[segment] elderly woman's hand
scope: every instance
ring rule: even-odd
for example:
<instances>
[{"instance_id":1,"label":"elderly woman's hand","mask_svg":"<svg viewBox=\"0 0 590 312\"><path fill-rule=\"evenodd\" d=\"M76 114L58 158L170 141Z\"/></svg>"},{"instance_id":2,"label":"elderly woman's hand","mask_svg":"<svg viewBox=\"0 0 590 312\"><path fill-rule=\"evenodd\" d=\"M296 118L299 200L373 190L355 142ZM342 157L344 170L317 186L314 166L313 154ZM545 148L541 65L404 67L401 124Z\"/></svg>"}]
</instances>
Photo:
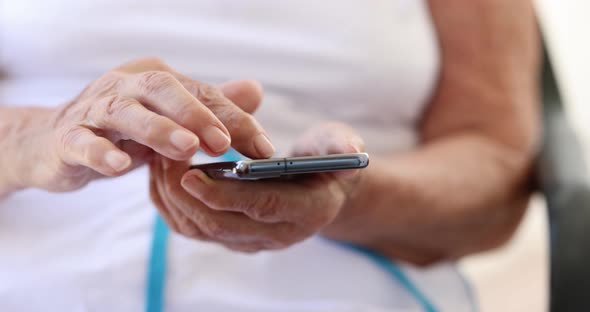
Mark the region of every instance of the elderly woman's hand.
<instances>
[{"instance_id":1,"label":"elderly woman's hand","mask_svg":"<svg viewBox=\"0 0 590 312\"><path fill-rule=\"evenodd\" d=\"M156 157L151 163L151 189L152 199L171 228L185 236L219 243L231 249L248 252L263 250L284 248L300 241L316 233L334 220L355 188L354 184L360 179L360 173L356 171L345 171L319 174L288 180L279 179L255 181L213 180L197 169L188 171L189 163L170 160L164 157ZM316 155L334 153L351 153L363 150L363 142L353 130L342 124L331 123L316 127L307 132L296 144L293 155Z\"/></svg>"},{"instance_id":2,"label":"elderly woman's hand","mask_svg":"<svg viewBox=\"0 0 590 312\"><path fill-rule=\"evenodd\" d=\"M35 166L29 175L23 175L22 187L34 186L53 191L68 191L81 187L96 177L120 175L146 162L154 152L176 160L188 160L200 147L209 155L219 155L228 149L233 138L233 145L251 157L270 157L274 151L262 128L248 112L254 110L260 101L262 91L257 83L250 81L231 82L217 88L193 80L176 72L157 59L144 59L126 64L107 73L92 83L72 101L54 110L49 110L36 122L34 139L27 141L35 150L28 161ZM236 106L232 101L232 97L240 97L241 107Z\"/></svg>"}]
</instances>

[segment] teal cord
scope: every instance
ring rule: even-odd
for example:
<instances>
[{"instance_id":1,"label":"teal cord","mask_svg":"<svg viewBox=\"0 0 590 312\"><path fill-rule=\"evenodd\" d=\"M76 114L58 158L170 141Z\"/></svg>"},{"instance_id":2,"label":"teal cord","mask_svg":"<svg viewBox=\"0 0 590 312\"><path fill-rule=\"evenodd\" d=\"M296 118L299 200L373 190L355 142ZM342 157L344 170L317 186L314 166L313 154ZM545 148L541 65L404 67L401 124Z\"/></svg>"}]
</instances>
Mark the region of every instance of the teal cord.
<instances>
[{"instance_id":1,"label":"teal cord","mask_svg":"<svg viewBox=\"0 0 590 312\"><path fill-rule=\"evenodd\" d=\"M167 250L169 235L169 230L166 224L159 214L157 214L154 221L151 249L148 266L147 281L145 292L145 312L160 312L164 311L165 297L165 286L167 262ZM232 148L225 154L219 157L220 161L234 161L244 158Z\"/></svg>"},{"instance_id":2,"label":"teal cord","mask_svg":"<svg viewBox=\"0 0 590 312\"><path fill-rule=\"evenodd\" d=\"M153 236L148 268L148 278L145 297L146 302L145 307L145 312L163 312L165 288L165 281L167 262L166 252L168 243L169 231L167 226L162 218L157 213L153 228Z\"/></svg>"},{"instance_id":3,"label":"teal cord","mask_svg":"<svg viewBox=\"0 0 590 312\"><path fill-rule=\"evenodd\" d=\"M427 297L410 279L396 263L382 255L373 251L356 245L330 240L330 241L366 256L374 263L390 275L395 280L398 282L408 291L421 307L424 312L435 312L439 311L431 301Z\"/></svg>"}]
</instances>

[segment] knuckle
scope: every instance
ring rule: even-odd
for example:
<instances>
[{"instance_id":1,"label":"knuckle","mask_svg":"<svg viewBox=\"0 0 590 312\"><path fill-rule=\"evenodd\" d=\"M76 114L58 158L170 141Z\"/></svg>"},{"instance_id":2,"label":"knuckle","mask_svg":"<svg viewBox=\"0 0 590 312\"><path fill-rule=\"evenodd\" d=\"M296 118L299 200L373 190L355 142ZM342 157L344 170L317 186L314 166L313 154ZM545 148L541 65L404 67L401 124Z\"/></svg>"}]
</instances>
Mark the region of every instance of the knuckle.
<instances>
[{"instance_id":1,"label":"knuckle","mask_svg":"<svg viewBox=\"0 0 590 312\"><path fill-rule=\"evenodd\" d=\"M75 127L76 128L71 128L64 131L64 130L61 131L60 140L59 138L60 144L60 151L64 152L68 150L70 146L71 146L77 142L79 138L83 133L83 129Z\"/></svg>"},{"instance_id":2,"label":"knuckle","mask_svg":"<svg viewBox=\"0 0 590 312\"><path fill-rule=\"evenodd\" d=\"M121 72L117 71L109 71L103 75L96 81L98 85L107 86L113 86L119 84L121 81L122 83L123 75Z\"/></svg>"},{"instance_id":3,"label":"knuckle","mask_svg":"<svg viewBox=\"0 0 590 312\"><path fill-rule=\"evenodd\" d=\"M94 110L93 112L94 118L99 126L108 126L112 120L124 118L124 117L137 103L133 99L125 97L118 95L110 95L105 98L104 104L99 111Z\"/></svg>"},{"instance_id":4,"label":"knuckle","mask_svg":"<svg viewBox=\"0 0 590 312\"><path fill-rule=\"evenodd\" d=\"M169 88L170 86L174 84L176 80L172 74L168 72L164 71L148 71L142 73L138 83L140 89L147 94L155 94L163 92Z\"/></svg>"},{"instance_id":5,"label":"knuckle","mask_svg":"<svg viewBox=\"0 0 590 312\"><path fill-rule=\"evenodd\" d=\"M197 90L197 98L205 105L211 108L219 105L227 104L228 100L224 97L223 92L219 89L213 86L209 85L205 83L199 83Z\"/></svg>"},{"instance_id":6,"label":"knuckle","mask_svg":"<svg viewBox=\"0 0 590 312\"><path fill-rule=\"evenodd\" d=\"M215 114L223 123L230 132L234 134L238 138L244 138L250 136L254 132L258 133L262 131L255 118L251 115L247 113L236 107L230 107L226 106L224 107L219 107L216 109L211 109Z\"/></svg>"},{"instance_id":7,"label":"knuckle","mask_svg":"<svg viewBox=\"0 0 590 312\"><path fill-rule=\"evenodd\" d=\"M251 126L253 125L257 125L256 119L251 115L240 110L241 109L230 107L232 108L226 108L224 111L225 118L225 122L240 128L252 129Z\"/></svg>"},{"instance_id":8,"label":"knuckle","mask_svg":"<svg viewBox=\"0 0 590 312\"><path fill-rule=\"evenodd\" d=\"M164 119L166 118L156 114L149 114L141 121L139 126L143 129L142 133L146 144L151 146L161 141L162 135L164 132Z\"/></svg>"},{"instance_id":9,"label":"knuckle","mask_svg":"<svg viewBox=\"0 0 590 312\"><path fill-rule=\"evenodd\" d=\"M82 93L82 95L96 95L98 96L108 94L118 89L119 85L123 82L123 77L122 73L115 71L109 71L101 76L86 88Z\"/></svg>"},{"instance_id":10,"label":"knuckle","mask_svg":"<svg viewBox=\"0 0 590 312\"><path fill-rule=\"evenodd\" d=\"M185 77L181 76L177 78L179 81L188 92L194 96L198 98L199 92L199 87L202 83L201 82Z\"/></svg>"},{"instance_id":11,"label":"knuckle","mask_svg":"<svg viewBox=\"0 0 590 312\"><path fill-rule=\"evenodd\" d=\"M96 152L97 144L101 144L100 139L91 143L90 145L82 146L80 149L82 153L75 157L82 160L86 166L96 166L101 164L103 155ZM85 129L77 127L69 129L65 131L61 137L61 141L60 143L63 156L69 151L71 146L78 144L80 137L84 135ZM70 173L74 175L76 173Z\"/></svg>"},{"instance_id":12,"label":"knuckle","mask_svg":"<svg viewBox=\"0 0 590 312\"><path fill-rule=\"evenodd\" d=\"M190 238L202 239L203 238L203 234L202 233L197 227L190 219L183 215L179 215L177 219L178 228L180 233Z\"/></svg>"},{"instance_id":13,"label":"knuckle","mask_svg":"<svg viewBox=\"0 0 590 312\"><path fill-rule=\"evenodd\" d=\"M222 105L209 105L207 107L224 126L231 132L237 129L242 129L242 124L239 119L235 111L232 109Z\"/></svg>"},{"instance_id":14,"label":"knuckle","mask_svg":"<svg viewBox=\"0 0 590 312\"><path fill-rule=\"evenodd\" d=\"M178 105L173 108L174 114L179 121L180 125L192 126L210 121L208 120L209 116L204 116L201 111L196 104L193 98L188 98L184 99L184 97L181 99L176 99L183 101L178 101Z\"/></svg>"},{"instance_id":15,"label":"knuckle","mask_svg":"<svg viewBox=\"0 0 590 312\"><path fill-rule=\"evenodd\" d=\"M274 192L270 192L262 196L258 196L250 203L246 207L242 207L244 212L249 216L254 219L259 220L263 220L276 219L279 211L283 208L284 204L280 195Z\"/></svg>"},{"instance_id":16,"label":"knuckle","mask_svg":"<svg viewBox=\"0 0 590 312\"><path fill-rule=\"evenodd\" d=\"M204 222L203 227L204 232L205 232L211 237L216 238L220 238L225 237L227 233L227 230L219 221L215 220L209 219Z\"/></svg>"},{"instance_id":17,"label":"knuckle","mask_svg":"<svg viewBox=\"0 0 590 312\"><path fill-rule=\"evenodd\" d=\"M235 117L241 121L240 124L252 124L257 125L258 123L253 115L247 113L240 110L234 110L234 114L238 116Z\"/></svg>"}]
</instances>

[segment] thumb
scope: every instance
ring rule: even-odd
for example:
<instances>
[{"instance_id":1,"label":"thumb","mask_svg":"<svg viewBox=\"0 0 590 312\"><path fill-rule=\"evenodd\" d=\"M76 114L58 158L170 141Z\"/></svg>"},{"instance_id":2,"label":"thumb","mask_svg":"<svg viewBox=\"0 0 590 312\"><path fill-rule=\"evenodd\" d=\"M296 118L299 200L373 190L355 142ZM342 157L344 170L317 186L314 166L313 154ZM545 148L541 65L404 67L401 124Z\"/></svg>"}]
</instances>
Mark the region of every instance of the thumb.
<instances>
[{"instance_id":1,"label":"thumb","mask_svg":"<svg viewBox=\"0 0 590 312\"><path fill-rule=\"evenodd\" d=\"M364 142L354 129L345 124L337 122L329 122L310 128L296 143L291 154L295 156L310 156L334 154L357 153L364 151ZM351 179L358 174L359 170L344 170L330 173L332 176L341 179Z\"/></svg>"},{"instance_id":2,"label":"thumb","mask_svg":"<svg viewBox=\"0 0 590 312\"><path fill-rule=\"evenodd\" d=\"M309 156L333 154L356 153L364 151L364 142L354 129L347 125L339 122L330 122L318 125L311 128L302 135L296 142L292 150L292 155L297 156Z\"/></svg>"}]
</instances>

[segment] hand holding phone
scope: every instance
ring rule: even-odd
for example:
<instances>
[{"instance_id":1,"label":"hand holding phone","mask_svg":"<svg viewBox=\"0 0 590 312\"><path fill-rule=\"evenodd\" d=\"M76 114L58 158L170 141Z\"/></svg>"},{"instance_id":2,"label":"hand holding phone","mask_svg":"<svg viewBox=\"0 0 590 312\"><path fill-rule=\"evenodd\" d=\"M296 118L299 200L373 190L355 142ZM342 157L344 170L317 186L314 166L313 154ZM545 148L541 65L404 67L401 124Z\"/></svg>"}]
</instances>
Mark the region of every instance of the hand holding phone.
<instances>
[{"instance_id":1,"label":"hand holding phone","mask_svg":"<svg viewBox=\"0 0 590 312\"><path fill-rule=\"evenodd\" d=\"M228 162L223 162L195 165L191 166L191 169L198 169L203 171L209 176L213 178L227 178L243 180L255 180L273 178L298 174L303 174L358 169L366 168L369 163L369 156L365 153L352 153L350 154L337 154L321 156L312 156L281 158L258 160L244 160Z\"/></svg>"},{"instance_id":2,"label":"hand holding phone","mask_svg":"<svg viewBox=\"0 0 590 312\"><path fill-rule=\"evenodd\" d=\"M350 200L363 190L361 182L372 177L367 170L346 170L362 168L368 166L368 155L356 154L364 149L363 141L353 129L343 124L327 123L310 129L293 144L292 153L296 155L329 155L314 157L280 158L276 160L249 160L192 166L198 170L186 170L190 165L186 162L176 162L158 155L150 164L151 171L150 188L153 201L170 228L188 237L215 242L233 250L252 252L285 248L332 227L343 210L353 204ZM264 179L284 175L332 171L339 170L328 175L315 174L300 180ZM237 179L263 179L245 182ZM212 179L211 177L230 177L230 179Z\"/></svg>"}]
</instances>

